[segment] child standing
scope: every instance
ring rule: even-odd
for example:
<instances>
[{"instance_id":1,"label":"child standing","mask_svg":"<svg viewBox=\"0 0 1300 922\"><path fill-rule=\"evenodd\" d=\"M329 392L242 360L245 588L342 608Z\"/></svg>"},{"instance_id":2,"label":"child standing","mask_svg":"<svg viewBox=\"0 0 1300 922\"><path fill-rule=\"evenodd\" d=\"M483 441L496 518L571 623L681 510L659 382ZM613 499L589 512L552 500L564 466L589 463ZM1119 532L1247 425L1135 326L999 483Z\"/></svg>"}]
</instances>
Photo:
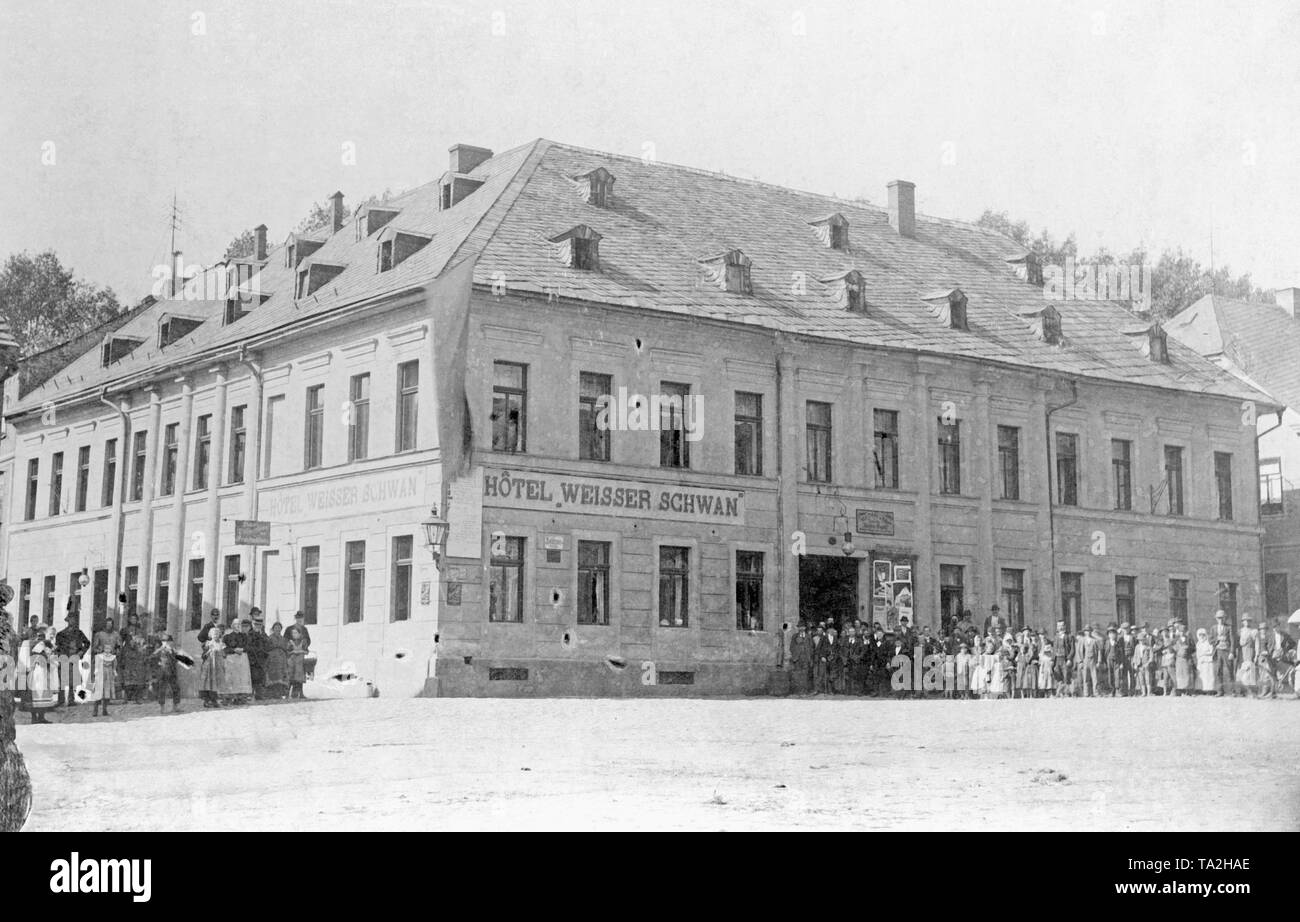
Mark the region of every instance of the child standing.
<instances>
[{"instance_id":1,"label":"child standing","mask_svg":"<svg viewBox=\"0 0 1300 922\"><path fill-rule=\"evenodd\" d=\"M1056 687L1054 666L1055 662L1054 648L1050 639L1044 638L1041 650L1038 655L1038 691L1048 693L1045 697L1051 697L1050 693L1054 691Z\"/></svg>"},{"instance_id":2,"label":"child standing","mask_svg":"<svg viewBox=\"0 0 1300 922\"><path fill-rule=\"evenodd\" d=\"M289 698L303 698L302 690L305 679L305 657L307 648L306 643L299 628L295 625L290 627L287 634L289 643L287 676L289 687Z\"/></svg>"},{"instance_id":3,"label":"child standing","mask_svg":"<svg viewBox=\"0 0 1300 922\"><path fill-rule=\"evenodd\" d=\"M174 713L179 710L180 696L177 653L172 644L171 634L163 634L159 646L151 658L157 663L156 682L156 689L160 712L164 712L166 699L169 692L172 698Z\"/></svg>"}]
</instances>

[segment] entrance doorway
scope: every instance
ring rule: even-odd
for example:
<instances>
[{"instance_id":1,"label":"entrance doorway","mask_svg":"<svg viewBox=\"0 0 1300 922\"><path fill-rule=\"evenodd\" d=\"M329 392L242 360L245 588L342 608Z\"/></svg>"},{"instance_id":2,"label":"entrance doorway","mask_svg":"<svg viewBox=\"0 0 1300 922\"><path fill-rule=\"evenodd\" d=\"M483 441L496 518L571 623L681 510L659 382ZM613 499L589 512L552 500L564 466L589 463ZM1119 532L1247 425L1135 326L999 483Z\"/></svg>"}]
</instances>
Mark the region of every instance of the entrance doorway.
<instances>
[{"instance_id":1,"label":"entrance doorway","mask_svg":"<svg viewBox=\"0 0 1300 922\"><path fill-rule=\"evenodd\" d=\"M859 559L828 556L805 555L799 558L799 618L813 627L823 620L841 630L858 618L858 576L860 563Z\"/></svg>"}]
</instances>

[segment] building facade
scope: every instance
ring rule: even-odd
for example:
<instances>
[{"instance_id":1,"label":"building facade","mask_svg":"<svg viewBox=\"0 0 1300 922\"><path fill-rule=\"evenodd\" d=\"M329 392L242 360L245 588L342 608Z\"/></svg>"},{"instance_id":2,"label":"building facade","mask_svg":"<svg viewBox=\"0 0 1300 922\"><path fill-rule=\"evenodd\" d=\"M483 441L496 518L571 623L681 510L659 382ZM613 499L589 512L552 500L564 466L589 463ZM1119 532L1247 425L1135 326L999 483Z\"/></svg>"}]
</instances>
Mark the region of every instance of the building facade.
<instances>
[{"instance_id":1,"label":"building facade","mask_svg":"<svg viewBox=\"0 0 1300 922\"><path fill-rule=\"evenodd\" d=\"M334 229L260 249L248 267L221 266L238 287L227 300L196 299L190 287L140 313L46 384L8 403L10 461L2 553L20 613L60 621L68 602L99 620L121 597L190 644L211 607L242 616L254 604L285 624L304 610L321 663L352 662L388 695L707 694L779 691L789 634L798 620L913 622L939 629L968 608L981 620L995 602L1013 625L1210 622L1215 609L1259 610L1260 535L1255 426L1242 413L1270 399L1113 302L1047 302L1038 269L1015 243L976 227L916 215L911 184L891 183L888 210L540 141L500 155L460 144L441 180L350 216L336 205ZM436 506L449 525L445 546L428 548L421 524Z\"/></svg>"}]
</instances>

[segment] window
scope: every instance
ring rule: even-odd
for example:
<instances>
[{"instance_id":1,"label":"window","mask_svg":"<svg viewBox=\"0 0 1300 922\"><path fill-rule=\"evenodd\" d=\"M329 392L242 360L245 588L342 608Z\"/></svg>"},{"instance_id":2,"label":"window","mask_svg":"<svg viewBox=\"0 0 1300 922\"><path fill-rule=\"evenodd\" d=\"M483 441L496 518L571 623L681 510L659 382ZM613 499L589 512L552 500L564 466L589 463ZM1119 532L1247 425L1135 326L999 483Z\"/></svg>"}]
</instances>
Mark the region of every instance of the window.
<instances>
[{"instance_id":1,"label":"window","mask_svg":"<svg viewBox=\"0 0 1300 922\"><path fill-rule=\"evenodd\" d=\"M344 623L354 623L362 621L364 612L365 594L365 541L353 541L345 543Z\"/></svg>"},{"instance_id":2,"label":"window","mask_svg":"<svg viewBox=\"0 0 1300 922\"><path fill-rule=\"evenodd\" d=\"M1283 510L1283 483L1280 458L1261 459L1259 466L1260 496L1260 509L1261 515L1280 515Z\"/></svg>"},{"instance_id":3,"label":"window","mask_svg":"<svg viewBox=\"0 0 1300 922\"><path fill-rule=\"evenodd\" d=\"M744 392L736 392L734 417L735 471L736 475L761 476L763 472L762 442L763 438L763 411L761 394Z\"/></svg>"},{"instance_id":4,"label":"window","mask_svg":"<svg viewBox=\"0 0 1300 922\"><path fill-rule=\"evenodd\" d=\"M43 591L43 622L48 625L53 624L54 620L57 588L55 575L44 576Z\"/></svg>"},{"instance_id":5,"label":"window","mask_svg":"<svg viewBox=\"0 0 1300 922\"><path fill-rule=\"evenodd\" d=\"M1074 434L1057 432L1057 443L1056 471L1057 479L1057 504L1065 506L1078 506L1078 436Z\"/></svg>"},{"instance_id":6,"label":"window","mask_svg":"<svg viewBox=\"0 0 1300 922\"><path fill-rule=\"evenodd\" d=\"M263 477L269 478L273 472L273 452L275 428L278 420L282 417L282 410L285 399L284 395L274 395L267 400L265 409L263 459Z\"/></svg>"},{"instance_id":7,"label":"window","mask_svg":"<svg viewBox=\"0 0 1300 922\"><path fill-rule=\"evenodd\" d=\"M523 569L525 538L505 536L499 539L493 538L493 551L490 561L489 602L489 620L495 622L506 622L523 623Z\"/></svg>"},{"instance_id":8,"label":"window","mask_svg":"<svg viewBox=\"0 0 1300 922\"><path fill-rule=\"evenodd\" d=\"M130 490L128 498L131 502L142 500L147 456L147 431L135 432L132 438L132 460Z\"/></svg>"},{"instance_id":9,"label":"window","mask_svg":"<svg viewBox=\"0 0 1300 922\"><path fill-rule=\"evenodd\" d=\"M1083 628L1083 599L1082 590L1083 574L1075 572L1062 572L1061 577L1061 618L1065 623L1067 632L1077 632ZM1072 655L1072 651L1058 651L1060 655L1068 656Z\"/></svg>"},{"instance_id":10,"label":"window","mask_svg":"<svg viewBox=\"0 0 1300 922\"><path fill-rule=\"evenodd\" d=\"M156 567L155 590L155 614L156 622L160 625L167 625L168 619L170 576L170 568L169 563L158 563Z\"/></svg>"},{"instance_id":11,"label":"window","mask_svg":"<svg viewBox=\"0 0 1300 922\"><path fill-rule=\"evenodd\" d=\"M82 512L87 509L90 474L90 460L91 446L82 446L78 451L78 462L74 509L77 512Z\"/></svg>"},{"instance_id":12,"label":"window","mask_svg":"<svg viewBox=\"0 0 1300 922\"><path fill-rule=\"evenodd\" d=\"M690 389L688 384L661 382L659 415L660 437L660 463L662 467L690 468L690 444L686 437L687 420L686 413L690 403Z\"/></svg>"},{"instance_id":13,"label":"window","mask_svg":"<svg viewBox=\"0 0 1300 922\"><path fill-rule=\"evenodd\" d=\"M815 401L806 401L806 449L805 468L807 481L817 483L829 483L832 479L832 404Z\"/></svg>"},{"instance_id":14,"label":"window","mask_svg":"<svg viewBox=\"0 0 1300 922\"><path fill-rule=\"evenodd\" d=\"M34 520L36 516L37 496L39 485L39 459L29 459L27 473L27 489L24 514L24 520L29 521Z\"/></svg>"},{"instance_id":15,"label":"window","mask_svg":"<svg viewBox=\"0 0 1300 922\"><path fill-rule=\"evenodd\" d=\"M314 385L306 389L306 410L304 467L308 470L319 468L323 462L324 396L324 385Z\"/></svg>"},{"instance_id":16,"label":"window","mask_svg":"<svg viewBox=\"0 0 1300 922\"><path fill-rule=\"evenodd\" d=\"M940 580L941 626L943 634L947 635L961 618L961 614L964 607L964 566L959 565L941 564L939 568Z\"/></svg>"},{"instance_id":17,"label":"window","mask_svg":"<svg viewBox=\"0 0 1300 922\"><path fill-rule=\"evenodd\" d=\"M117 439L108 439L105 444L105 456L101 486L101 506L106 507L110 506L114 503L117 461L116 456Z\"/></svg>"},{"instance_id":18,"label":"window","mask_svg":"<svg viewBox=\"0 0 1300 922\"><path fill-rule=\"evenodd\" d=\"M875 472L875 487L879 489L897 489L899 485L899 415L897 411L876 408L873 412L874 441L873 456Z\"/></svg>"},{"instance_id":19,"label":"window","mask_svg":"<svg viewBox=\"0 0 1300 922\"><path fill-rule=\"evenodd\" d=\"M19 626L24 628L29 624L31 601L31 588L32 582L30 578L20 580L19 597Z\"/></svg>"},{"instance_id":20,"label":"window","mask_svg":"<svg viewBox=\"0 0 1300 922\"><path fill-rule=\"evenodd\" d=\"M1165 471L1165 483L1168 502L1167 511L1170 516L1180 516L1184 515L1183 490L1183 451L1181 447L1167 445L1164 449Z\"/></svg>"},{"instance_id":21,"label":"window","mask_svg":"<svg viewBox=\"0 0 1300 922\"><path fill-rule=\"evenodd\" d=\"M1115 576L1116 619L1119 624L1135 624L1136 612L1136 577L1130 576Z\"/></svg>"},{"instance_id":22,"label":"window","mask_svg":"<svg viewBox=\"0 0 1300 922\"><path fill-rule=\"evenodd\" d=\"M1189 605L1189 579L1169 579L1169 610L1170 618L1180 623L1187 624Z\"/></svg>"},{"instance_id":23,"label":"window","mask_svg":"<svg viewBox=\"0 0 1300 922\"><path fill-rule=\"evenodd\" d=\"M125 568L125 589L127 612L134 612L138 602L139 576L139 566L131 566Z\"/></svg>"},{"instance_id":24,"label":"window","mask_svg":"<svg viewBox=\"0 0 1300 922\"><path fill-rule=\"evenodd\" d=\"M1021 569L1005 569L1001 570L1001 603L1002 613L1011 629L1020 631L1024 626L1024 579L1025 571Z\"/></svg>"},{"instance_id":25,"label":"window","mask_svg":"<svg viewBox=\"0 0 1300 922\"><path fill-rule=\"evenodd\" d=\"M736 606L737 630L762 631L764 627L763 618L763 574L764 556L762 552L746 551L736 551Z\"/></svg>"},{"instance_id":26,"label":"window","mask_svg":"<svg viewBox=\"0 0 1300 922\"><path fill-rule=\"evenodd\" d=\"M944 494L961 494L961 468L960 421L955 419L951 424L944 423L941 417L938 426L939 465L940 469L940 492Z\"/></svg>"},{"instance_id":27,"label":"window","mask_svg":"<svg viewBox=\"0 0 1300 922\"><path fill-rule=\"evenodd\" d=\"M1220 582L1218 592L1219 606L1226 614L1226 619L1230 629L1230 637L1238 638L1237 609L1237 584L1229 582Z\"/></svg>"},{"instance_id":28,"label":"window","mask_svg":"<svg viewBox=\"0 0 1300 922\"><path fill-rule=\"evenodd\" d=\"M494 362L492 413L492 447L493 451L514 452L525 452L526 435L527 365L507 362Z\"/></svg>"},{"instance_id":29,"label":"window","mask_svg":"<svg viewBox=\"0 0 1300 922\"><path fill-rule=\"evenodd\" d=\"M197 417L193 489L198 490L208 488L211 458L212 420L210 413Z\"/></svg>"},{"instance_id":30,"label":"window","mask_svg":"<svg viewBox=\"0 0 1300 922\"><path fill-rule=\"evenodd\" d=\"M1001 482L1001 498L1008 500L1020 500L1019 455L1020 428L1000 425L997 428L1000 478Z\"/></svg>"},{"instance_id":31,"label":"window","mask_svg":"<svg viewBox=\"0 0 1300 922\"><path fill-rule=\"evenodd\" d=\"M304 615L304 622L309 625L317 623L319 598L320 549L317 545L303 548L301 552L302 574L300 609Z\"/></svg>"},{"instance_id":32,"label":"window","mask_svg":"<svg viewBox=\"0 0 1300 922\"><path fill-rule=\"evenodd\" d=\"M1232 472L1232 454L1224 452L1214 452L1214 461L1215 479L1218 504L1218 520L1229 521L1233 519Z\"/></svg>"},{"instance_id":33,"label":"window","mask_svg":"<svg viewBox=\"0 0 1300 922\"><path fill-rule=\"evenodd\" d=\"M1112 463L1114 508L1118 510L1132 510L1132 486L1131 473L1132 443L1127 440L1113 439L1111 443L1112 449Z\"/></svg>"},{"instance_id":34,"label":"window","mask_svg":"<svg viewBox=\"0 0 1300 922\"><path fill-rule=\"evenodd\" d=\"M178 457L179 438L178 433L179 423L166 424L164 431L164 458L160 493L164 496L173 495L175 491Z\"/></svg>"},{"instance_id":35,"label":"window","mask_svg":"<svg viewBox=\"0 0 1300 922\"><path fill-rule=\"evenodd\" d=\"M583 460L610 461L611 457L611 441L608 417L608 402L612 393L612 379L610 375L586 372L580 372L579 393L579 458ZM606 410L602 420L602 407Z\"/></svg>"},{"instance_id":36,"label":"window","mask_svg":"<svg viewBox=\"0 0 1300 922\"><path fill-rule=\"evenodd\" d=\"M661 546L659 550L659 573L658 577L659 597L659 625L665 627L689 627L689 547Z\"/></svg>"},{"instance_id":37,"label":"window","mask_svg":"<svg viewBox=\"0 0 1300 922\"><path fill-rule=\"evenodd\" d=\"M417 360L402 363L398 366L397 377L398 392L397 397L396 442L395 451L400 452L414 450L418 447L418 422L419 364Z\"/></svg>"},{"instance_id":38,"label":"window","mask_svg":"<svg viewBox=\"0 0 1300 922\"><path fill-rule=\"evenodd\" d=\"M600 267L598 245L597 239L576 236L571 238L572 252L572 268L577 270L592 271L598 271Z\"/></svg>"},{"instance_id":39,"label":"window","mask_svg":"<svg viewBox=\"0 0 1300 922\"><path fill-rule=\"evenodd\" d=\"M1286 573L1265 573L1265 610L1267 619L1280 618L1285 621L1291 612L1288 589L1288 578Z\"/></svg>"},{"instance_id":40,"label":"window","mask_svg":"<svg viewBox=\"0 0 1300 922\"><path fill-rule=\"evenodd\" d=\"M232 484L239 484L244 482L244 472L247 442L246 417L247 406L241 405L233 408L231 412L230 425L230 445L228 467L228 482Z\"/></svg>"},{"instance_id":41,"label":"window","mask_svg":"<svg viewBox=\"0 0 1300 922\"><path fill-rule=\"evenodd\" d=\"M392 541L392 563L390 621L408 621L411 615L413 571L413 536L395 536Z\"/></svg>"},{"instance_id":42,"label":"window","mask_svg":"<svg viewBox=\"0 0 1300 922\"><path fill-rule=\"evenodd\" d=\"M189 563L188 596L187 610L190 630L199 630L204 622L202 608L203 602L205 561L201 559L191 559ZM231 613L225 613L228 618Z\"/></svg>"},{"instance_id":43,"label":"window","mask_svg":"<svg viewBox=\"0 0 1300 922\"><path fill-rule=\"evenodd\" d=\"M51 517L60 515L61 507L63 480L64 452L54 452L51 459L50 490L48 505L48 513Z\"/></svg>"},{"instance_id":44,"label":"window","mask_svg":"<svg viewBox=\"0 0 1300 922\"><path fill-rule=\"evenodd\" d=\"M72 604L72 610L79 614L81 610L81 601L80 572L74 572L69 575L68 587L69 599Z\"/></svg>"},{"instance_id":45,"label":"window","mask_svg":"<svg viewBox=\"0 0 1300 922\"><path fill-rule=\"evenodd\" d=\"M609 625L610 591L610 555L611 545L607 542L579 540L577 549L578 569L578 607L577 620L579 624Z\"/></svg>"},{"instance_id":46,"label":"window","mask_svg":"<svg viewBox=\"0 0 1300 922\"><path fill-rule=\"evenodd\" d=\"M224 556L224 581L223 612L227 618L237 617L239 602L240 572L240 558L238 554Z\"/></svg>"},{"instance_id":47,"label":"window","mask_svg":"<svg viewBox=\"0 0 1300 922\"><path fill-rule=\"evenodd\" d=\"M394 240L390 238L379 243L378 252L378 271L382 273L390 270L393 266L393 260Z\"/></svg>"},{"instance_id":48,"label":"window","mask_svg":"<svg viewBox=\"0 0 1300 922\"><path fill-rule=\"evenodd\" d=\"M369 413L370 397L370 377L369 372L351 376L349 390L348 461L365 460L368 456Z\"/></svg>"}]
</instances>

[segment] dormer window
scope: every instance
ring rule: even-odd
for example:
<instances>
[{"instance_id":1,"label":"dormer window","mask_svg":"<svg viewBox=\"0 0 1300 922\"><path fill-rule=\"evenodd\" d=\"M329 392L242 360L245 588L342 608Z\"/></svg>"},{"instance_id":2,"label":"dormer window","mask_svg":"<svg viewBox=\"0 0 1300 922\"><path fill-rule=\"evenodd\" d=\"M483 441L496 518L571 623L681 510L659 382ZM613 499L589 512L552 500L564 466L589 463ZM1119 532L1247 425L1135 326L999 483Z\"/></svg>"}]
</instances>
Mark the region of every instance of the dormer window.
<instances>
[{"instance_id":1,"label":"dormer window","mask_svg":"<svg viewBox=\"0 0 1300 922\"><path fill-rule=\"evenodd\" d=\"M473 179L461 173L451 172L444 174L440 182L440 204L441 210L447 210L453 207L482 185L484 180Z\"/></svg>"},{"instance_id":2,"label":"dormer window","mask_svg":"<svg viewBox=\"0 0 1300 922\"><path fill-rule=\"evenodd\" d=\"M808 222L823 246L838 250L849 250L849 221L839 212Z\"/></svg>"},{"instance_id":3,"label":"dormer window","mask_svg":"<svg viewBox=\"0 0 1300 922\"><path fill-rule=\"evenodd\" d=\"M356 240L360 241L381 229L397 216L398 209L374 205L365 207L356 219Z\"/></svg>"},{"instance_id":4,"label":"dormer window","mask_svg":"<svg viewBox=\"0 0 1300 922\"><path fill-rule=\"evenodd\" d=\"M922 295L920 300L924 300L947 328L960 330L968 330L967 317L967 296L958 288L933 291Z\"/></svg>"},{"instance_id":5,"label":"dormer window","mask_svg":"<svg viewBox=\"0 0 1300 922\"><path fill-rule=\"evenodd\" d=\"M171 314L164 314L160 317L158 341L159 349L164 348L192 332L202 324L202 319Z\"/></svg>"},{"instance_id":6,"label":"dormer window","mask_svg":"<svg viewBox=\"0 0 1300 922\"><path fill-rule=\"evenodd\" d=\"M140 338L115 336L105 339L101 349L101 367L107 367L128 355L137 347L145 341Z\"/></svg>"},{"instance_id":7,"label":"dormer window","mask_svg":"<svg viewBox=\"0 0 1300 922\"><path fill-rule=\"evenodd\" d=\"M849 311L855 313L865 313L866 309L865 292L865 280L861 273L856 270L850 270L842 274L821 279L823 283L830 286L839 305Z\"/></svg>"},{"instance_id":8,"label":"dormer window","mask_svg":"<svg viewBox=\"0 0 1300 922\"><path fill-rule=\"evenodd\" d=\"M1020 312L1019 316L1025 319L1036 336L1044 342L1053 345L1060 345L1063 339L1061 317L1058 310L1049 304L1041 308Z\"/></svg>"},{"instance_id":9,"label":"dormer window","mask_svg":"<svg viewBox=\"0 0 1300 922\"><path fill-rule=\"evenodd\" d=\"M287 268L296 268L307 258L321 247L324 242L295 234L291 234L285 246Z\"/></svg>"},{"instance_id":10,"label":"dormer window","mask_svg":"<svg viewBox=\"0 0 1300 922\"><path fill-rule=\"evenodd\" d=\"M584 223L548 239L555 246L557 258L568 267L576 270L597 272L600 270L599 245L602 236Z\"/></svg>"},{"instance_id":11,"label":"dormer window","mask_svg":"<svg viewBox=\"0 0 1300 922\"><path fill-rule=\"evenodd\" d=\"M378 238L377 255L377 271L382 272L389 271L402 263L409 257L423 248L431 241L432 237L426 234L419 234L394 228L390 226L383 229Z\"/></svg>"},{"instance_id":12,"label":"dormer window","mask_svg":"<svg viewBox=\"0 0 1300 922\"><path fill-rule=\"evenodd\" d=\"M1042 263L1036 253L1027 252L1021 255L1008 258L1005 260L1019 278L1035 286L1042 286L1044 282Z\"/></svg>"},{"instance_id":13,"label":"dormer window","mask_svg":"<svg viewBox=\"0 0 1300 922\"><path fill-rule=\"evenodd\" d=\"M344 271L345 267L337 265L321 263L308 263L299 270L296 289L296 298L300 299L311 295L320 288L334 279Z\"/></svg>"},{"instance_id":14,"label":"dormer window","mask_svg":"<svg viewBox=\"0 0 1300 922\"><path fill-rule=\"evenodd\" d=\"M614 181L614 176L603 167L597 167L589 171L573 176L572 179L578 184L580 196L589 204L602 208L608 207Z\"/></svg>"},{"instance_id":15,"label":"dormer window","mask_svg":"<svg viewBox=\"0 0 1300 922\"><path fill-rule=\"evenodd\" d=\"M378 251L378 271L383 272L391 270L393 266L393 239L380 241Z\"/></svg>"},{"instance_id":16,"label":"dormer window","mask_svg":"<svg viewBox=\"0 0 1300 922\"><path fill-rule=\"evenodd\" d=\"M1138 341L1140 349L1153 363L1162 364L1170 364L1167 342L1167 334L1159 323L1150 323L1130 327L1120 331L1125 335Z\"/></svg>"},{"instance_id":17,"label":"dormer window","mask_svg":"<svg viewBox=\"0 0 1300 922\"><path fill-rule=\"evenodd\" d=\"M700 260L705 272L706 280L724 291L741 294L752 294L752 280L751 275L752 261L737 248L718 255Z\"/></svg>"}]
</instances>

